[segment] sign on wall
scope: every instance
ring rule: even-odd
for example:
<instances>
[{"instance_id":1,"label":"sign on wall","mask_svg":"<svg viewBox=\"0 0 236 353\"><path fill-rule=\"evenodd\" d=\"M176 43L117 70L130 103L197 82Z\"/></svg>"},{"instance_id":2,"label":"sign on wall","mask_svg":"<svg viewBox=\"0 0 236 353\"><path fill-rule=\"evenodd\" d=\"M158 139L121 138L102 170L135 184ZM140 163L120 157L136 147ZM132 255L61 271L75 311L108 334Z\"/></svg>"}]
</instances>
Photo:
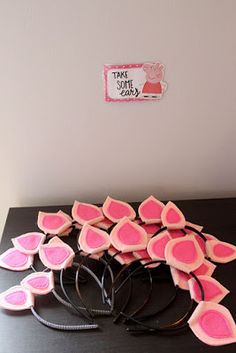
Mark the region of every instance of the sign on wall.
<instances>
[{"instance_id":1,"label":"sign on wall","mask_svg":"<svg viewBox=\"0 0 236 353\"><path fill-rule=\"evenodd\" d=\"M120 65L104 65L105 94L105 100L108 102L136 101L153 100L160 100L167 88L167 84L164 80L165 69L163 64L156 62L154 63Z\"/></svg>"}]
</instances>

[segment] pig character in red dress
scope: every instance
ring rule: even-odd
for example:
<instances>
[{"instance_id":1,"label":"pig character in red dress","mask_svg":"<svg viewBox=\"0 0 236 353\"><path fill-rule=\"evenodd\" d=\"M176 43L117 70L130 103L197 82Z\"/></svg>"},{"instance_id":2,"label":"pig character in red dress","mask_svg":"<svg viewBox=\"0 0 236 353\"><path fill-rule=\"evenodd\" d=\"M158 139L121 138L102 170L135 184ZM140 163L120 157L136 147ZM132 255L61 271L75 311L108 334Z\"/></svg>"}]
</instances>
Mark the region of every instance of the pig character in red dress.
<instances>
[{"instance_id":1,"label":"pig character in red dress","mask_svg":"<svg viewBox=\"0 0 236 353\"><path fill-rule=\"evenodd\" d=\"M146 81L142 89L142 93L143 97L148 98L161 98L162 95L166 89L167 84L163 81L164 75L164 65L163 65L159 63L146 63L143 65L143 69L146 73Z\"/></svg>"}]
</instances>

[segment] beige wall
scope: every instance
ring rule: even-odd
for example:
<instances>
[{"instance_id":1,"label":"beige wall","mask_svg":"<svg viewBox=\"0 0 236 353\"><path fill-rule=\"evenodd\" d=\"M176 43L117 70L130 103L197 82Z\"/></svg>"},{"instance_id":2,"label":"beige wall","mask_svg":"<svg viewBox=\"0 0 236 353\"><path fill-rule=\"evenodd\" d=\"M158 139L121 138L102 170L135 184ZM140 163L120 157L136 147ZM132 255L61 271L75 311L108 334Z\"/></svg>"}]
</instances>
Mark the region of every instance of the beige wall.
<instances>
[{"instance_id":1,"label":"beige wall","mask_svg":"<svg viewBox=\"0 0 236 353\"><path fill-rule=\"evenodd\" d=\"M152 193L161 198L193 198L227 196L236 196L235 158L236 106L236 18L236 0L144 0L122 0L118 1L104 0L46 0L0 0L0 105L1 133L0 144L1 169L0 198L0 223L3 224L6 212L9 206L71 203L75 198L87 201L102 201L107 194L130 200L138 200ZM137 63L160 59L166 66L167 94L160 103L105 103L103 97L102 67L104 63Z\"/></svg>"}]
</instances>

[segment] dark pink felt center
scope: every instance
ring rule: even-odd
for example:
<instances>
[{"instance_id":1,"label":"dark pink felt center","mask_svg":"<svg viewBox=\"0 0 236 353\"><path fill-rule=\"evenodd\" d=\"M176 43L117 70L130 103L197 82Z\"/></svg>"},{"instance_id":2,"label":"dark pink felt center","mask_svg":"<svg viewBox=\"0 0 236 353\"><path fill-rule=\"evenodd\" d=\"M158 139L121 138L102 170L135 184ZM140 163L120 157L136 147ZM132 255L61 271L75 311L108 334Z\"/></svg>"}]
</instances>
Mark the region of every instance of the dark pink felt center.
<instances>
[{"instance_id":1,"label":"dark pink felt center","mask_svg":"<svg viewBox=\"0 0 236 353\"><path fill-rule=\"evenodd\" d=\"M167 222L171 224L178 223L181 219L180 214L179 216L179 212L178 214L175 209L171 208L167 211L166 217L167 221Z\"/></svg>"},{"instance_id":2,"label":"dark pink felt center","mask_svg":"<svg viewBox=\"0 0 236 353\"><path fill-rule=\"evenodd\" d=\"M54 265L59 265L61 264L69 257L70 253L68 249L64 247L56 246L54 247L49 247L44 248L45 255L49 262Z\"/></svg>"},{"instance_id":3,"label":"dark pink felt center","mask_svg":"<svg viewBox=\"0 0 236 353\"><path fill-rule=\"evenodd\" d=\"M153 251L156 255L157 256L163 258L165 257L165 249L166 245L170 239L169 238L167 235L162 237L161 238L156 240L153 245Z\"/></svg>"},{"instance_id":4,"label":"dark pink felt center","mask_svg":"<svg viewBox=\"0 0 236 353\"><path fill-rule=\"evenodd\" d=\"M40 242L41 238L41 236L37 234L31 234L33 235L29 235L22 237L18 238L17 240L20 245L25 249L28 250L32 250L36 249Z\"/></svg>"},{"instance_id":5,"label":"dark pink felt center","mask_svg":"<svg viewBox=\"0 0 236 353\"><path fill-rule=\"evenodd\" d=\"M97 248L101 246L105 243L105 240L103 236L95 231L94 231L90 229L87 232L86 237L86 241L89 247L95 249L93 248Z\"/></svg>"},{"instance_id":6,"label":"dark pink felt center","mask_svg":"<svg viewBox=\"0 0 236 353\"><path fill-rule=\"evenodd\" d=\"M16 305L22 305L26 303L27 297L24 291L19 291L21 290L17 291L16 291L5 296L5 301L9 303L9 304Z\"/></svg>"},{"instance_id":7,"label":"dark pink felt center","mask_svg":"<svg viewBox=\"0 0 236 353\"><path fill-rule=\"evenodd\" d=\"M120 219L126 216L130 216L130 211L129 207L123 204L117 202L111 201L108 207L108 211L110 215L114 218Z\"/></svg>"},{"instance_id":8,"label":"dark pink felt center","mask_svg":"<svg viewBox=\"0 0 236 353\"><path fill-rule=\"evenodd\" d=\"M144 217L148 219L160 219L163 208L161 205L152 200L149 201L148 201L141 207L141 211Z\"/></svg>"},{"instance_id":9,"label":"dark pink felt center","mask_svg":"<svg viewBox=\"0 0 236 353\"><path fill-rule=\"evenodd\" d=\"M193 272L197 275L205 275L207 272L209 267L205 264L203 262L203 264L198 267L200 268L198 268Z\"/></svg>"},{"instance_id":10,"label":"dark pink felt center","mask_svg":"<svg viewBox=\"0 0 236 353\"><path fill-rule=\"evenodd\" d=\"M207 310L207 311L203 313L199 319L199 323L202 329L208 336L219 339L224 338L232 337L232 330L227 320L222 313L215 310Z\"/></svg>"},{"instance_id":11,"label":"dark pink felt center","mask_svg":"<svg viewBox=\"0 0 236 353\"><path fill-rule=\"evenodd\" d=\"M231 248L222 244L216 244L214 247L214 254L219 257L224 257L231 256L234 252L235 251Z\"/></svg>"},{"instance_id":12,"label":"dark pink felt center","mask_svg":"<svg viewBox=\"0 0 236 353\"><path fill-rule=\"evenodd\" d=\"M51 230L56 229L62 226L65 222L65 220L61 217L57 215L45 215L43 218L42 223L44 227Z\"/></svg>"},{"instance_id":13,"label":"dark pink felt center","mask_svg":"<svg viewBox=\"0 0 236 353\"><path fill-rule=\"evenodd\" d=\"M121 227L117 232L119 240L125 245L136 245L141 243L141 236L138 230L136 229L131 225L127 223L122 226Z\"/></svg>"},{"instance_id":14,"label":"dark pink felt center","mask_svg":"<svg viewBox=\"0 0 236 353\"><path fill-rule=\"evenodd\" d=\"M49 281L47 277L45 276L39 276L36 278L32 278L27 281L30 286L37 289L44 289L48 288L49 284Z\"/></svg>"},{"instance_id":15,"label":"dark pink felt center","mask_svg":"<svg viewBox=\"0 0 236 353\"><path fill-rule=\"evenodd\" d=\"M222 293L221 291L216 284L213 283L209 281L201 279L200 281L203 287L204 291L204 295L205 301L210 301L215 297ZM198 282L194 282L193 289L197 300L201 301L201 292L198 284L196 283Z\"/></svg>"},{"instance_id":16,"label":"dark pink felt center","mask_svg":"<svg viewBox=\"0 0 236 353\"><path fill-rule=\"evenodd\" d=\"M27 262L28 258L27 255L24 254L17 250L13 250L13 251L6 255L2 260L4 263L11 267L19 267L24 266Z\"/></svg>"},{"instance_id":17,"label":"dark pink felt center","mask_svg":"<svg viewBox=\"0 0 236 353\"><path fill-rule=\"evenodd\" d=\"M185 240L181 242L174 245L172 249L172 253L175 258L179 261L188 264L193 263L197 258L197 254L196 249L194 243L190 240Z\"/></svg>"},{"instance_id":18,"label":"dark pink felt center","mask_svg":"<svg viewBox=\"0 0 236 353\"><path fill-rule=\"evenodd\" d=\"M101 215L100 211L95 208L88 205L80 204L79 204L76 211L77 215L82 219L86 221L92 220L92 219L100 217Z\"/></svg>"}]
</instances>

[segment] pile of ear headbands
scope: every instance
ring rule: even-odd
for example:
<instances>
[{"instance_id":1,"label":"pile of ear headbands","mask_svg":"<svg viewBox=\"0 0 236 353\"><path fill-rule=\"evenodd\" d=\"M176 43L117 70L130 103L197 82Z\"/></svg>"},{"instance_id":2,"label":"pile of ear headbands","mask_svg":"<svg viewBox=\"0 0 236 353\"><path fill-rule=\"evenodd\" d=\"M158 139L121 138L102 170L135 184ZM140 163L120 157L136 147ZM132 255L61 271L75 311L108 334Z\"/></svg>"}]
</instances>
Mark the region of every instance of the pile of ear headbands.
<instances>
[{"instance_id":1,"label":"pile of ear headbands","mask_svg":"<svg viewBox=\"0 0 236 353\"><path fill-rule=\"evenodd\" d=\"M202 233L202 227L186 221L184 216L174 203L169 202L165 205L151 195L138 206L138 218L134 209L127 203L107 197L102 207L75 201L72 210L72 218L63 212L51 213L38 212L38 226L42 232L33 232L24 234L12 239L14 246L0 255L0 266L8 270L23 271L30 268L34 271L27 276L17 285L0 294L0 307L10 310L22 310L29 309L40 322L48 327L60 330L84 330L97 329L96 316L113 316L113 322L122 321L127 325L127 331L132 333L173 334L189 328L204 343L217 346L236 342L236 324L228 309L219 303L230 291L211 277L216 266L214 263L226 263L236 259L236 246L219 240L210 234ZM68 325L49 322L40 316L35 309L35 298L40 295L47 295L50 291L58 301L79 315L83 321L76 325ZM165 306L145 315L140 315L151 298L155 270L159 265L164 274L166 268L170 270L175 290L174 294ZM172 306L179 289L188 290L190 295L190 304L188 310L174 321L161 326L155 317ZM145 276L149 290L144 302L131 313L127 313L127 306L131 299L132 283L140 274ZM87 278L92 278L101 290L101 301L105 305L104 309L91 308L82 295L81 285L86 286ZM45 269L39 272L33 267L33 260L37 253ZM126 288L125 295L125 303L118 309L116 303L122 288ZM92 259L101 263L98 272L90 267L87 259ZM76 251L60 238L68 236L74 240ZM77 294L76 300L71 294L67 287L73 284ZM117 261L122 265L121 269L114 265ZM155 316L154 324L148 323Z\"/></svg>"}]
</instances>

